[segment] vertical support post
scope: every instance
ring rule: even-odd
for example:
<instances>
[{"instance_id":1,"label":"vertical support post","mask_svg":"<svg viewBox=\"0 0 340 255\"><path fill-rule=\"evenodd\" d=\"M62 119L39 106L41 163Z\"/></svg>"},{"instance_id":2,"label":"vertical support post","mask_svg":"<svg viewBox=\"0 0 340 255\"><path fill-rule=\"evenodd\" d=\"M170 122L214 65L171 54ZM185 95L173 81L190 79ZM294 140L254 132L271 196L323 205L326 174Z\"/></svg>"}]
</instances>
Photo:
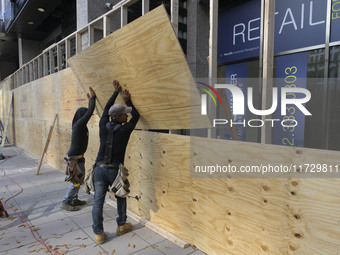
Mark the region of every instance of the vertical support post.
<instances>
[{"instance_id":1,"label":"vertical support post","mask_svg":"<svg viewBox=\"0 0 340 255\"><path fill-rule=\"evenodd\" d=\"M275 1L271 0L265 0L264 12L264 16L263 37L263 62L262 99L262 109L266 109L270 108L270 102L272 101L273 75L274 49L274 33L275 25L274 27L275 19ZM271 119L271 116L262 116L262 119L265 123L261 129L261 143L272 144L272 130L271 123L264 121L268 118Z\"/></svg>"},{"instance_id":2,"label":"vertical support post","mask_svg":"<svg viewBox=\"0 0 340 255\"><path fill-rule=\"evenodd\" d=\"M19 64L19 68L23 66L23 51L22 42L22 38L20 37L18 37L18 50Z\"/></svg>"},{"instance_id":3,"label":"vertical support post","mask_svg":"<svg viewBox=\"0 0 340 255\"><path fill-rule=\"evenodd\" d=\"M67 39L65 41L65 56L66 64L66 68L70 66L68 64L68 60L70 57L70 52L71 48L70 45L70 41L71 40Z\"/></svg>"},{"instance_id":4,"label":"vertical support post","mask_svg":"<svg viewBox=\"0 0 340 255\"><path fill-rule=\"evenodd\" d=\"M128 23L128 8L124 6L121 6L121 27L122 27Z\"/></svg>"},{"instance_id":5,"label":"vertical support post","mask_svg":"<svg viewBox=\"0 0 340 255\"><path fill-rule=\"evenodd\" d=\"M148 11L149 13L150 7L150 0L142 0L142 15L145 15Z\"/></svg>"},{"instance_id":6,"label":"vertical support post","mask_svg":"<svg viewBox=\"0 0 340 255\"><path fill-rule=\"evenodd\" d=\"M36 65L36 60L33 60L32 63L32 79L34 80L38 79L35 77L37 76L36 73L36 67L37 63Z\"/></svg>"},{"instance_id":7,"label":"vertical support post","mask_svg":"<svg viewBox=\"0 0 340 255\"><path fill-rule=\"evenodd\" d=\"M218 1L210 0L209 18L210 20L209 42L209 84L213 85L214 82L217 76L217 52L218 20ZM215 138L216 136L216 131L210 128L209 130L208 128L208 138ZM214 118L216 115L216 110L213 111L215 112L210 111L213 116L210 117ZM215 109L211 102L209 109Z\"/></svg>"},{"instance_id":8,"label":"vertical support post","mask_svg":"<svg viewBox=\"0 0 340 255\"><path fill-rule=\"evenodd\" d=\"M178 35L178 22L179 6L179 0L171 0L171 21L174 31L176 35L177 37Z\"/></svg>"},{"instance_id":9,"label":"vertical support post","mask_svg":"<svg viewBox=\"0 0 340 255\"><path fill-rule=\"evenodd\" d=\"M49 60L50 74L54 73L54 56L53 49L50 49L48 52L49 56Z\"/></svg>"},{"instance_id":10,"label":"vertical support post","mask_svg":"<svg viewBox=\"0 0 340 255\"><path fill-rule=\"evenodd\" d=\"M329 70L329 64L330 48L329 43L330 45L330 37L331 31L330 33L331 25L332 5L332 1L327 1L326 27L325 49L324 68L324 77L323 98L323 104L322 106L326 113L322 120L321 125L324 125L324 129L323 127L324 133L325 149L328 149L329 145L329 132L328 132L330 124L330 114L331 110L329 109L330 105L328 98L328 92Z\"/></svg>"},{"instance_id":11,"label":"vertical support post","mask_svg":"<svg viewBox=\"0 0 340 255\"><path fill-rule=\"evenodd\" d=\"M88 28L87 37L88 35L88 47L93 44L94 44L94 28L89 25Z\"/></svg>"},{"instance_id":12,"label":"vertical support post","mask_svg":"<svg viewBox=\"0 0 340 255\"><path fill-rule=\"evenodd\" d=\"M24 83L24 68L20 68L21 84L19 85L23 85Z\"/></svg>"},{"instance_id":13,"label":"vertical support post","mask_svg":"<svg viewBox=\"0 0 340 255\"><path fill-rule=\"evenodd\" d=\"M61 71L62 69L62 53L61 44L58 44L57 47L57 67L58 71Z\"/></svg>"},{"instance_id":14,"label":"vertical support post","mask_svg":"<svg viewBox=\"0 0 340 255\"><path fill-rule=\"evenodd\" d=\"M33 81L33 71L34 73L33 68L33 62L30 62L28 65L28 69L29 81L28 79L29 82Z\"/></svg>"},{"instance_id":15,"label":"vertical support post","mask_svg":"<svg viewBox=\"0 0 340 255\"><path fill-rule=\"evenodd\" d=\"M106 16L104 16L103 19L103 38L107 37L110 33L110 17Z\"/></svg>"},{"instance_id":16,"label":"vertical support post","mask_svg":"<svg viewBox=\"0 0 340 255\"><path fill-rule=\"evenodd\" d=\"M38 59L38 78L44 77L43 76L43 56L39 56Z\"/></svg>"},{"instance_id":17,"label":"vertical support post","mask_svg":"<svg viewBox=\"0 0 340 255\"><path fill-rule=\"evenodd\" d=\"M82 37L79 31L78 33L77 31L76 36L76 53L78 53L82 51Z\"/></svg>"},{"instance_id":18,"label":"vertical support post","mask_svg":"<svg viewBox=\"0 0 340 255\"><path fill-rule=\"evenodd\" d=\"M26 84L27 82L27 65L24 65L23 68L23 84Z\"/></svg>"},{"instance_id":19,"label":"vertical support post","mask_svg":"<svg viewBox=\"0 0 340 255\"><path fill-rule=\"evenodd\" d=\"M47 75L48 75L48 70L47 55L49 53L44 52L46 53L43 53L43 77Z\"/></svg>"}]
</instances>

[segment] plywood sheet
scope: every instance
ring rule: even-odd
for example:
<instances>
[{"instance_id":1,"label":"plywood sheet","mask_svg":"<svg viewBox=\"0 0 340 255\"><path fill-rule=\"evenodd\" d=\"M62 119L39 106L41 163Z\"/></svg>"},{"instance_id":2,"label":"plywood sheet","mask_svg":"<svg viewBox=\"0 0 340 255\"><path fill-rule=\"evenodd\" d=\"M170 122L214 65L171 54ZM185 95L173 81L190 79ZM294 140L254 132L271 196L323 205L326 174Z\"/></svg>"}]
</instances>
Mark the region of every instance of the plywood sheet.
<instances>
[{"instance_id":1,"label":"plywood sheet","mask_svg":"<svg viewBox=\"0 0 340 255\"><path fill-rule=\"evenodd\" d=\"M81 86L70 68L68 68L58 73L60 75L54 77L53 83L60 84L60 89L59 108L58 117L60 122L65 123L72 123L73 118L74 114L79 107L88 107L88 101L86 93L90 90L86 89L87 92L85 92L83 87Z\"/></svg>"},{"instance_id":2,"label":"plywood sheet","mask_svg":"<svg viewBox=\"0 0 340 255\"><path fill-rule=\"evenodd\" d=\"M37 120L47 120L52 122L53 118L54 118L55 114L59 112L60 90L59 81L60 81L59 77L59 73L52 75L46 76L33 82L32 83L32 110L34 114L33 118Z\"/></svg>"},{"instance_id":3,"label":"plywood sheet","mask_svg":"<svg viewBox=\"0 0 340 255\"><path fill-rule=\"evenodd\" d=\"M200 115L200 98L184 55L170 23L165 8L161 6L118 30L71 58L68 62L80 82L85 88L92 86L96 91L98 99L103 106L112 94L113 90L112 80L117 79L123 87L128 89L132 95L133 102L142 116L137 127L147 129L172 129L210 127L210 123L206 116ZM121 97L117 102L122 103Z\"/></svg>"},{"instance_id":4,"label":"plywood sheet","mask_svg":"<svg viewBox=\"0 0 340 255\"><path fill-rule=\"evenodd\" d=\"M2 91L2 101L3 105L1 106L2 110L2 112L1 119L4 126L6 129L7 122L8 124L6 134L10 142L13 142L13 135L14 137L13 128L13 118L12 113L13 113L12 109L11 109L11 113L9 110L13 107L13 105L10 105L11 99L11 79L6 79L6 80L2 82L0 86ZM10 113L10 117L7 115Z\"/></svg>"},{"instance_id":5,"label":"plywood sheet","mask_svg":"<svg viewBox=\"0 0 340 255\"><path fill-rule=\"evenodd\" d=\"M15 121L15 144L16 146L21 148L28 152L29 152L29 136L27 135L28 125L27 123L31 121L28 119L16 118Z\"/></svg>"},{"instance_id":6,"label":"plywood sheet","mask_svg":"<svg viewBox=\"0 0 340 255\"><path fill-rule=\"evenodd\" d=\"M28 140L29 153L35 157L39 158L41 157L45 142L46 139L43 139L46 137L45 126L45 122L41 120L37 120L31 119L28 123L26 134L29 133Z\"/></svg>"},{"instance_id":7,"label":"plywood sheet","mask_svg":"<svg viewBox=\"0 0 340 255\"><path fill-rule=\"evenodd\" d=\"M189 164L188 160L189 156L189 137L185 136L180 136L166 135L158 133L134 131L129 142L126 155L126 165L134 171L139 173L134 173L133 178L129 179L132 184L131 187L137 186L141 189L135 193L140 194L140 199L138 203L138 215L149 220L177 236L187 241L191 239L192 232L191 219L191 212L190 208L192 203L190 187L190 181L188 168ZM136 211L136 203L134 200L132 210ZM132 199L129 199L129 208ZM134 177L139 175L139 179Z\"/></svg>"},{"instance_id":8,"label":"plywood sheet","mask_svg":"<svg viewBox=\"0 0 340 255\"><path fill-rule=\"evenodd\" d=\"M340 229L338 222L340 213L340 179L292 178L205 178L191 178L189 173L190 165L190 155L196 154L205 164L216 164L222 154L224 160L231 160L235 165L248 164L269 163L275 164L279 162L285 163L306 160L331 164L335 163L337 152L315 150L217 140L195 137L191 138L184 136L135 131L130 139L127 153L130 157L126 163L133 169L139 171L140 178L131 178L130 182L140 188L141 200L137 203L133 201L133 210L138 209L140 216L145 217L161 227L210 254L259 254L268 252L272 254L331 254L340 249L340 243L337 239Z\"/></svg>"}]
</instances>

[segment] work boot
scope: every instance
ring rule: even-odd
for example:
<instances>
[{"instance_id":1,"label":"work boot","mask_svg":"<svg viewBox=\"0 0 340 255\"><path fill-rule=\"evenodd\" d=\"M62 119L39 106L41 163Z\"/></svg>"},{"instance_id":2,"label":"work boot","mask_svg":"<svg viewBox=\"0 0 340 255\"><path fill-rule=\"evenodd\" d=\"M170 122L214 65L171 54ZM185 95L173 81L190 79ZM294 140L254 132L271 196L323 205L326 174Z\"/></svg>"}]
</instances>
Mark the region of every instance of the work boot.
<instances>
[{"instance_id":1,"label":"work boot","mask_svg":"<svg viewBox=\"0 0 340 255\"><path fill-rule=\"evenodd\" d=\"M80 210L79 207L75 206L72 205L68 202L63 201L61 204L60 208L65 210L68 211L76 211Z\"/></svg>"},{"instance_id":2,"label":"work boot","mask_svg":"<svg viewBox=\"0 0 340 255\"><path fill-rule=\"evenodd\" d=\"M80 199L76 199L74 200L70 203L74 206L81 206L86 204L86 201L78 200Z\"/></svg>"},{"instance_id":3,"label":"work boot","mask_svg":"<svg viewBox=\"0 0 340 255\"><path fill-rule=\"evenodd\" d=\"M120 236L132 230L132 224L130 223L125 223L124 225L118 226L117 225L116 235Z\"/></svg>"},{"instance_id":4,"label":"work boot","mask_svg":"<svg viewBox=\"0 0 340 255\"><path fill-rule=\"evenodd\" d=\"M104 232L103 232L99 234L95 234L96 243L98 244L102 244L105 243L106 239L106 236Z\"/></svg>"}]
</instances>

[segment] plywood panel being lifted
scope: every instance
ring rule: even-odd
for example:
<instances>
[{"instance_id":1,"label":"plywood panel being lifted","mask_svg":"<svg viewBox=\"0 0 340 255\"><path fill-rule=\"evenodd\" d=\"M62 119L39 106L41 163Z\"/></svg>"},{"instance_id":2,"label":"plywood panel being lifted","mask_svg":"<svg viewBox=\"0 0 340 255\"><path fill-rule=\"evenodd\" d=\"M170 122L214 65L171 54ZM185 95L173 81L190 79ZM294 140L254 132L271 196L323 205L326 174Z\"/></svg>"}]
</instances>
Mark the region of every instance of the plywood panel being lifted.
<instances>
[{"instance_id":1,"label":"plywood panel being lifted","mask_svg":"<svg viewBox=\"0 0 340 255\"><path fill-rule=\"evenodd\" d=\"M164 7L161 6L118 30L71 58L68 62L81 84L86 88L91 86L95 89L98 99L103 106L112 94L113 90L112 80L117 79L123 87L128 89L132 95L133 102L142 116L137 127L145 129L184 129L206 127L211 125L207 117L200 114L200 97L182 50L173 30ZM119 96L117 102L123 103Z\"/></svg>"}]
</instances>

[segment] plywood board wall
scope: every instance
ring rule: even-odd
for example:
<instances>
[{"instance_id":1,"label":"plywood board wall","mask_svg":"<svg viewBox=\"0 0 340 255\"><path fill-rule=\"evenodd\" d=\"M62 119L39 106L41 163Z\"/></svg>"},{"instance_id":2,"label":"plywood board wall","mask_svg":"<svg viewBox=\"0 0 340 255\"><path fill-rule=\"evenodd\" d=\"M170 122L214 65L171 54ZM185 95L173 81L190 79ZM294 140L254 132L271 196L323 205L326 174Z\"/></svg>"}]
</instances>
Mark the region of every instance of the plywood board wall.
<instances>
[{"instance_id":1,"label":"plywood board wall","mask_svg":"<svg viewBox=\"0 0 340 255\"><path fill-rule=\"evenodd\" d=\"M126 153L126 165L130 169L131 195L140 197L139 201L129 198L128 202L129 208L136 213L199 248L209 254L336 254L340 248L338 237L340 233L340 179L304 178L279 178L275 179L263 178L192 178L189 169L196 164L223 164L228 162L236 166L245 165L254 165L264 163L280 164L315 162L337 165L339 152L237 142L139 131L133 131ZM64 158L70 145L71 131L71 123L74 112L80 106L87 106L86 96L69 68L58 74L54 74L15 89L14 94L15 138L17 145L39 158L41 154L53 114L57 108L62 117L57 121L45 159L47 163L64 172L65 167ZM87 169L92 165L97 155L99 145L98 116L94 115L88 124L90 136L88 149L85 155ZM47 109L41 113L35 98L37 93L46 99L53 106L47 106L43 98L39 102ZM2 87L3 101L6 102L8 91ZM59 88L52 84L62 84ZM38 86L46 86L43 90Z\"/></svg>"},{"instance_id":2,"label":"plywood board wall","mask_svg":"<svg viewBox=\"0 0 340 255\"><path fill-rule=\"evenodd\" d=\"M283 164L308 160L329 164L334 164L339 156L339 152L334 152L248 143L243 143L202 138L135 131L130 139L126 155L129 159L126 164L133 174L130 178L131 185L139 187L132 195L140 194L139 202L129 199L129 206L131 210L210 254L259 254L263 253L278 254L336 254L340 249L340 227L338 223L340 219L340 179L312 178L216 178L191 178L189 170L194 161L190 161L190 155L198 155L205 164L215 164L222 154L224 160L231 159L235 165L245 164L270 163L274 164L280 161Z\"/></svg>"},{"instance_id":3,"label":"plywood board wall","mask_svg":"<svg viewBox=\"0 0 340 255\"><path fill-rule=\"evenodd\" d=\"M210 127L211 125L207 117L201 115L200 97L182 50L170 23L165 8L161 6L111 34L68 60L71 67L81 84L86 88L91 86L96 90L98 99L104 107L113 91L112 80L117 79L123 87L128 89L131 93L133 102L141 115L137 128L142 129L184 129ZM123 103L120 97L116 102Z\"/></svg>"}]
</instances>

